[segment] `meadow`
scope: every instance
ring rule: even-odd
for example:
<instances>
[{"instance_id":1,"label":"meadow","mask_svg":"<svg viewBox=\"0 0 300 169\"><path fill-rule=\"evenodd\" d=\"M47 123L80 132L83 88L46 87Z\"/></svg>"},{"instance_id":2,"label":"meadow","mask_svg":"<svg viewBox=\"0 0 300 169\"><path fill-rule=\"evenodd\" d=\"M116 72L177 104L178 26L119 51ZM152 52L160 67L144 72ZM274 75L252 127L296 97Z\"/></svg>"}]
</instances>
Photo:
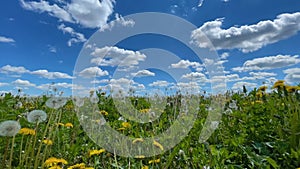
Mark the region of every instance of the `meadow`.
<instances>
[{"instance_id":1,"label":"meadow","mask_svg":"<svg viewBox=\"0 0 300 169\"><path fill-rule=\"evenodd\" d=\"M0 96L0 168L31 169L43 168L48 169L100 169L131 168L135 169L166 168L224 169L260 168L265 169L297 169L300 165L300 86L288 86L282 81L276 81L271 89L263 86L247 92L247 85L242 92L233 92L229 91L224 95L226 99L221 120L216 125L216 129L205 143L199 143L199 136L205 122L213 96L198 96L200 101L197 105L197 116L194 124L186 137L174 147L164 153L155 156L121 157L94 143L88 136L80 124L76 111L76 106L71 98L55 97L56 93L37 97L31 97L7 93ZM167 105L163 108L160 116L157 120L143 124L123 119L119 113L111 96L100 91L94 91L98 113L102 115L112 128L124 135L134 138L143 137L150 137L168 129L180 112L176 107L181 104L180 95L169 96ZM151 112L151 105L147 97L130 96L129 98L136 110L140 113L146 114ZM156 142L152 144L162 151L165 145ZM143 142L143 139L135 139L134 142Z\"/></svg>"}]
</instances>

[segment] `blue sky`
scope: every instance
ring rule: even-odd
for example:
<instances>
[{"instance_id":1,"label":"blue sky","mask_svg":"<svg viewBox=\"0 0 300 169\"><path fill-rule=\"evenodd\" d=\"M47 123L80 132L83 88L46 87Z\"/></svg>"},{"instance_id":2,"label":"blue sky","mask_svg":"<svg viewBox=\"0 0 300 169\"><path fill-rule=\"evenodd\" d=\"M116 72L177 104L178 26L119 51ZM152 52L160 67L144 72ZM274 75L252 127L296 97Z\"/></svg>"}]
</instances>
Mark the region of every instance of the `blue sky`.
<instances>
[{"instance_id":1,"label":"blue sky","mask_svg":"<svg viewBox=\"0 0 300 169\"><path fill-rule=\"evenodd\" d=\"M159 12L175 15L197 26L190 34L191 43L200 48L210 48L209 44L205 43L201 40L201 32L205 33L217 52L219 59L215 66L222 66L227 90L240 90L244 84L249 88L258 87L264 84L269 86L278 79L284 79L289 85L300 84L300 32L300 0L294 0L246 0L162 0L114 0L70 0L66 1L58 0L41 0L37 1L27 0L4 0L0 8L0 92L11 92L16 94L18 89L22 89L23 94L34 95L40 95L46 93L51 85L69 96L72 92L72 87L81 91L91 90L87 87L77 83L82 76L89 80L97 88L118 90L127 85L132 85L135 90L144 93L154 88L172 88L176 82L176 78L158 69L133 69L151 61L147 60L153 53L158 52L161 56L157 59L170 61L169 67L165 65L165 71L176 69L183 75L178 79L187 79L194 77L201 90L210 91L210 84L211 80L205 68L209 60L198 61L189 50L175 41L162 36L150 35L143 35L131 37L122 41L115 46L107 46L106 50L112 54L106 61L74 72L78 57L84 45L89 46L88 39L99 29L114 29L110 21L115 21L115 25L127 27L134 27L135 21L125 17L131 14L145 12ZM127 73L112 76L117 66L114 61L127 57ZM166 59L173 54L178 55L181 59L173 60ZM165 50L153 52L145 50L149 48L159 48ZM96 49L103 51L104 47L92 46L97 59ZM184 71L189 68L189 72Z\"/></svg>"}]
</instances>

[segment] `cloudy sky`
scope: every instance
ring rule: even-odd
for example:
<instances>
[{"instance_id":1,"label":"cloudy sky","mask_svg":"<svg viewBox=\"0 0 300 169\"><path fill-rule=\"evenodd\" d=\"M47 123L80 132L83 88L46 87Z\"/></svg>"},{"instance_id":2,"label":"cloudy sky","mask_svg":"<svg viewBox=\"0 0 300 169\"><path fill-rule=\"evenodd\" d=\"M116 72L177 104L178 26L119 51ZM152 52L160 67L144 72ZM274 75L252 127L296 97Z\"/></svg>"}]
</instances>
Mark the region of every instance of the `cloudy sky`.
<instances>
[{"instance_id":1,"label":"cloudy sky","mask_svg":"<svg viewBox=\"0 0 300 169\"><path fill-rule=\"evenodd\" d=\"M263 84L269 85L279 79L284 79L289 85L300 84L300 0L294 0L188 0L95 0L37 0L4 0L0 8L0 92L11 92L15 94L20 88L24 94L39 95L46 93L49 87L55 87L69 96L72 92L72 88L85 91L91 86L80 83L84 78L97 88L118 90L127 86L135 90L146 92L150 89L157 88L187 87L197 85L202 90L211 91L210 83L222 81L221 86L225 81L227 90L240 90L243 85L249 88L259 87ZM130 38L113 46L99 46L95 43L89 42L89 38L96 32L112 31L116 27L134 28L137 24L135 20L125 17L128 15L143 12L158 12L170 14L177 16L193 24L195 28L188 33L190 43L199 49L216 50L219 60L213 60L209 58L198 60L194 58L192 53L173 39L168 39L164 36L142 35ZM89 63L84 67L76 66L81 50L89 50ZM212 65L220 67L225 78L211 77L207 65ZM149 64L158 64L155 69L149 68ZM211 41L203 41L203 36L207 37ZM157 48L150 51L146 48ZM121 72L114 75L115 70ZM170 30L176 28L169 26ZM102 39L98 39L99 45Z\"/></svg>"}]
</instances>

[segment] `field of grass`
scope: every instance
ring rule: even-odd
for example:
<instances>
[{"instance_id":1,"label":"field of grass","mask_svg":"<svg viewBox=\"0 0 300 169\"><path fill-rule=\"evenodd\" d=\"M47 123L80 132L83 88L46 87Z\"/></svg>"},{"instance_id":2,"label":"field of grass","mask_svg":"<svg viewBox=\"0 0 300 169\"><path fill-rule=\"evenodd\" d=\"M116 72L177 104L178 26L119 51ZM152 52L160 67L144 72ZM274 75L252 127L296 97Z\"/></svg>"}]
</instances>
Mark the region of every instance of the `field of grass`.
<instances>
[{"instance_id":1,"label":"field of grass","mask_svg":"<svg viewBox=\"0 0 300 169\"><path fill-rule=\"evenodd\" d=\"M162 168L229 169L238 168L269 169L267 168L294 169L300 166L300 99L299 86L286 86L283 81L279 81L274 84L273 89L267 89L263 86L252 91L247 91L246 86L243 92L227 92L225 104L221 121L214 124L217 128L208 140L203 143L199 142L199 137L207 116L213 96L197 96L200 101L196 109L198 113L192 128L186 137L177 145L161 154L155 156L121 157L94 143L88 136L80 124L72 98L56 98L52 96L26 97L17 95L5 94L0 97L0 168L32 169L43 168L60 169L58 168L73 169L103 168L107 169L114 168L131 168L135 169ZM123 119L116 108L113 98L109 95L96 91L96 102L98 113L102 115L112 128L120 133L133 138L142 138L154 136L168 129L177 117L179 113L176 107L181 104L180 95L168 96L167 104L162 110L160 117L152 122L143 124ZM132 102L134 107L141 113L151 113L150 104L147 97L133 96L129 98ZM154 146L163 151L166 145L154 142ZM143 139L136 139L135 142L143 142Z\"/></svg>"}]
</instances>

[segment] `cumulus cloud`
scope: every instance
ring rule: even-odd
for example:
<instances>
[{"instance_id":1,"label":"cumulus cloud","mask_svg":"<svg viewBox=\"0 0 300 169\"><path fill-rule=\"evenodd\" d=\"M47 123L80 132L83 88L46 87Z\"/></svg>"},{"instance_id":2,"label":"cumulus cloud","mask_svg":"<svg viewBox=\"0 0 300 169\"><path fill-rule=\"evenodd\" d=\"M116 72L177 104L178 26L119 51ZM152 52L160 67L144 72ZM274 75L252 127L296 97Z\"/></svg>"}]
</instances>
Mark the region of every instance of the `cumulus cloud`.
<instances>
[{"instance_id":1,"label":"cumulus cloud","mask_svg":"<svg viewBox=\"0 0 300 169\"><path fill-rule=\"evenodd\" d=\"M68 44L67 42L68 46L72 46L72 43L76 43L85 42L87 40L84 36L84 35L75 31L74 30L73 28L65 26L66 25L62 24L58 26L58 29L62 31L64 32L62 33L66 33L70 34L71 38L72 37L68 42Z\"/></svg>"},{"instance_id":2,"label":"cumulus cloud","mask_svg":"<svg viewBox=\"0 0 300 169\"><path fill-rule=\"evenodd\" d=\"M206 76L202 73L198 72L192 72L187 74L186 74L181 77L182 78L188 79L191 80L199 80L203 82L206 82L207 80Z\"/></svg>"},{"instance_id":3,"label":"cumulus cloud","mask_svg":"<svg viewBox=\"0 0 300 169\"><path fill-rule=\"evenodd\" d=\"M300 68L289 68L291 69L287 69L283 71L286 75L284 79L286 82L291 84L296 83L297 86L300 82Z\"/></svg>"},{"instance_id":4,"label":"cumulus cloud","mask_svg":"<svg viewBox=\"0 0 300 169\"><path fill-rule=\"evenodd\" d=\"M123 49L113 46L106 46L102 48L95 48L95 50L90 54L96 58L92 58L91 62L100 66L108 66L131 67L139 64L140 61L144 61L146 59L146 55L143 54L138 51L134 51Z\"/></svg>"},{"instance_id":5,"label":"cumulus cloud","mask_svg":"<svg viewBox=\"0 0 300 169\"><path fill-rule=\"evenodd\" d=\"M59 3L54 3L50 4L49 2L44 0L36 1L29 1L25 2L24 0L20 0L20 4L24 9L36 12L49 14L49 15L57 18L61 21L72 23L77 23L85 27L90 28L98 28L106 24L109 17L113 13L113 9L115 2L114 0L101 0L103 1L95 0L71 0L71 2Z\"/></svg>"},{"instance_id":6,"label":"cumulus cloud","mask_svg":"<svg viewBox=\"0 0 300 169\"><path fill-rule=\"evenodd\" d=\"M42 84L36 87L37 88L43 90L49 90L49 87L59 88L63 88L76 89L84 89L84 87L74 84L67 83L63 82L64 83L54 83L54 84L52 83Z\"/></svg>"},{"instance_id":7,"label":"cumulus cloud","mask_svg":"<svg viewBox=\"0 0 300 169\"><path fill-rule=\"evenodd\" d=\"M90 68L86 68L79 73L79 76L86 78L96 77L105 76L109 74L106 70L104 72L101 68L97 67L88 67Z\"/></svg>"},{"instance_id":8,"label":"cumulus cloud","mask_svg":"<svg viewBox=\"0 0 300 169\"><path fill-rule=\"evenodd\" d=\"M242 72L244 72L256 70L265 70L279 68L285 67L293 65L300 63L300 60L299 55L293 55L295 56L287 55L278 55L274 56L270 56L259 58L252 59L245 62L242 67L238 67L232 68L233 71Z\"/></svg>"},{"instance_id":9,"label":"cumulus cloud","mask_svg":"<svg viewBox=\"0 0 300 169\"><path fill-rule=\"evenodd\" d=\"M243 89L243 85L244 86L248 89L252 89L258 86L257 85L256 83L244 82L236 82L234 85L233 83L232 90L239 91Z\"/></svg>"},{"instance_id":10,"label":"cumulus cloud","mask_svg":"<svg viewBox=\"0 0 300 169\"><path fill-rule=\"evenodd\" d=\"M108 30L112 30L113 27L118 26L129 27L133 27L135 24L134 20L130 19L126 20L120 15L119 14L115 14L115 20L110 22L111 23L106 24L101 27L99 31L104 32L102 31Z\"/></svg>"},{"instance_id":11,"label":"cumulus cloud","mask_svg":"<svg viewBox=\"0 0 300 169\"><path fill-rule=\"evenodd\" d=\"M264 20L252 25L244 25L239 27L235 26L225 29L222 28L224 18L211 21L205 23L200 27L192 32L191 36L192 42L202 48L211 48L211 44L205 40L205 35L209 38L213 45L217 50L222 49L238 49L245 53L255 51L269 44L271 44L287 38L297 34L300 29L300 11L295 13L286 13L278 15L275 20Z\"/></svg>"},{"instance_id":12,"label":"cumulus cloud","mask_svg":"<svg viewBox=\"0 0 300 169\"><path fill-rule=\"evenodd\" d=\"M50 72L47 70L38 70L30 72L31 74L41 76L39 77L43 77L49 79L72 79L72 76L69 75L65 73L57 72Z\"/></svg>"},{"instance_id":13,"label":"cumulus cloud","mask_svg":"<svg viewBox=\"0 0 300 169\"><path fill-rule=\"evenodd\" d=\"M166 87L170 85L170 83L166 81L160 80L153 82L148 85L151 87Z\"/></svg>"},{"instance_id":14,"label":"cumulus cloud","mask_svg":"<svg viewBox=\"0 0 300 169\"><path fill-rule=\"evenodd\" d=\"M8 86L9 84L8 83L4 83L0 82L0 87L4 86Z\"/></svg>"},{"instance_id":15,"label":"cumulus cloud","mask_svg":"<svg viewBox=\"0 0 300 169\"><path fill-rule=\"evenodd\" d=\"M141 70L135 73L133 73L130 75L137 77L153 76L155 76L155 73L152 72L148 70Z\"/></svg>"},{"instance_id":16,"label":"cumulus cloud","mask_svg":"<svg viewBox=\"0 0 300 169\"><path fill-rule=\"evenodd\" d=\"M31 72L22 66L16 66L6 65L2 67L1 66L0 71L1 73L5 73L8 74L8 73L12 74L16 73L17 74L21 74Z\"/></svg>"},{"instance_id":17,"label":"cumulus cloud","mask_svg":"<svg viewBox=\"0 0 300 169\"><path fill-rule=\"evenodd\" d=\"M12 43L16 41L14 39L2 36L0 36L0 42L7 43Z\"/></svg>"},{"instance_id":18,"label":"cumulus cloud","mask_svg":"<svg viewBox=\"0 0 300 169\"><path fill-rule=\"evenodd\" d=\"M17 86L17 87L21 86L22 87L32 87L36 86L36 85L32 83L27 80L24 80L18 79L16 80L11 83Z\"/></svg>"},{"instance_id":19,"label":"cumulus cloud","mask_svg":"<svg viewBox=\"0 0 300 169\"><path fill-rule=\"evenodd\" d=\"M199 62L192 62L188 60L181 60L177 63L173 64L171 64L171 68L187 68L191 66L191 67L196 68L202 66Z\"/></svg>"}]
</instances>

